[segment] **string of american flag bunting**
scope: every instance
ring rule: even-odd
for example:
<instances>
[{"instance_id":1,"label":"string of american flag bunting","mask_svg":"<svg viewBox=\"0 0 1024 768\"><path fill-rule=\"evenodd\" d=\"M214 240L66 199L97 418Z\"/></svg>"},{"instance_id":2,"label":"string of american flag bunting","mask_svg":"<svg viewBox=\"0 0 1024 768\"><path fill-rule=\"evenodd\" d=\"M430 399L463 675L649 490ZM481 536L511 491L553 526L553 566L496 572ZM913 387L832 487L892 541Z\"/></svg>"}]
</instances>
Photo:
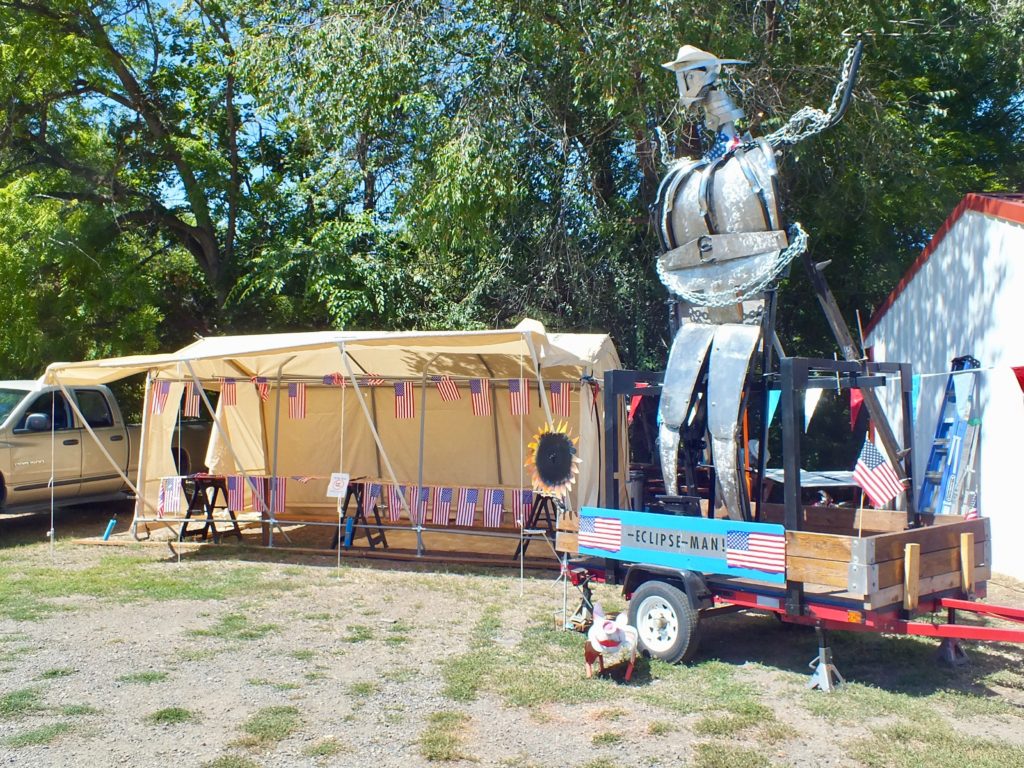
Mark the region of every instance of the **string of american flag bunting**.
<instances>
[{"instance_id":1,"label":"string of american flag bunting","mask_svg":"<svg viewBox=\"0 0 1024 768\"><path fill-rule=\"evenodd\" d=\"M531 408L531 378L494 379L471 377L468 381L470 407L474 416L492 416L491 382L504 383L508 393L508 404L510 415L529 415ZM414 419L416 414L416 391L418 382L407 380L389 382L378 375L370 373L359 377L359 387L392 387L395 399L394 418L399 419ZM249 379L221 378L217 379L222 404L226 407L238 406L238 386L252 385L262 402L269 401L271 390L269 378L256 376ZM570 418L573 382L553 381L547 384L550 411L553 417ZM307 388L309 381L288 381L287 386L288 418L301 420L307 418ZM464 399L457 380L448 375L431 376L427 386L434 386L443 402L458 402ZM200 414L200 395L193 381L185 381L181 416L185 418L198 418ZM154 383L149 412L155 415L163 414L167 406L171 383L165 379ZM319 383L324 386L345 388L350 381L338 371L323 376Z\"/></svg>"},{"instance_id":2,"label":"string of american flag bunting","mask_svg":"<svg viewBox=\"0 0 1024 768\"><path fill-rule=\"evenodd\" d=\"M366 480L357 483L362 486L361 509L364 516L371 514L375 507L380 511L386 511L389 522L398 523L402 521L405 508L412 514L408 521L413 526L429 525L474 527L479 510L483 527L494 528L504 527L507 506L514 525L521 528L535 499L533 489L431 485L418 488L415 484L398 484ZM226 479L227 509L232 512L244 512L247 508L246 498L251 499L251 507L256 511L265 506L272 518L286 509L288 480L303 484L325 477L302 475L270 477L260 476L228 475ZM157 518L182 512L181 476L161 477L158 497Z\"/></svg>"}]
</instances>

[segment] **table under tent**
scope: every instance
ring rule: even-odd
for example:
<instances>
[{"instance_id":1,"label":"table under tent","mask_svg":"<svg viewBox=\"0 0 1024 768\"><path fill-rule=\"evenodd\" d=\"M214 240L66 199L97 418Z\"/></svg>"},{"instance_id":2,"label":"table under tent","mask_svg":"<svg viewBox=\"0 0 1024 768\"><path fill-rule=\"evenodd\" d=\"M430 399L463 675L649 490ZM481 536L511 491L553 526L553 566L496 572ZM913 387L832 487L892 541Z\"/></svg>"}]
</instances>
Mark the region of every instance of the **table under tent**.
<instances>
[{"instance_id":1,"label":"table under tent","mask_svg":"<svg viewBox=\"0 0 1024 768\"><path fill-rule=\"evenodd\" d=\"M45 380L63 386L98 384L146 373L146 392L138 476L130 480L137 493L133 530L138 537L165 526L186 537L192 531L225 535L258 530L263 545L325 548L348 545L392 556L438 556L502 562L524 553L532 537L553 540L560 506L532 490L528 445L543 426L565 424L577 441L578 477L562 501L569 517L582 506L603 504L604 404L599 385L606 371L620 367L616 350L608 335L547 333L539 322L526 320L512 330L449 332L318 332L205 338L172 353L50 365ZM200 415L214 421L204 472L180 476L170 446L182 419ZM537 542L528 553L532 559L555 557L547 542ZM340 474L349 482L338 499L328 496L333 477L336 493Z\"/></svg>"}]
</instances>

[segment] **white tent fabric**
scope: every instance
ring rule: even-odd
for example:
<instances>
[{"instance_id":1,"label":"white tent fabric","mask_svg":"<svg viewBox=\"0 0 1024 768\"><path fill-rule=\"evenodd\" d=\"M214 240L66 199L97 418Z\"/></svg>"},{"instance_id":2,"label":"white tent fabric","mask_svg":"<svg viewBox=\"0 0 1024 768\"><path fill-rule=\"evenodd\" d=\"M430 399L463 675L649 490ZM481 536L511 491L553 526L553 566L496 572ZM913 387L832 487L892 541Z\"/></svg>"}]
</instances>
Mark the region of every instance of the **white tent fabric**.
<instances>
[{"instance_id":1,"label":"white tent fabric","mask_svg":"<svg viewBox=\"0 0 1024 768\"><path fill-rule=\"evenodd\" d=\"M168 354L52 364L43 376L47 382L68 385L98 384L145 372L153 382L171 381L168 403L179 403L185 382L196 376L206 391L219 391L223 379L235 379L236 405L228 406L221 397L206 461L212 473L313 478L288 484L288 515L333 513L334 502L324 497L332 471L389 482L388 459L399 483L415 484L419 477L420 428L424 429L423 485L530 488L530 480L523 462L529 440L548 419L538 391L542 381L546 401L553 381L572 384L570 427L579 438L580 476L569 503L573 506L600 504L602 455L603 400L588 381L602 382L604 371L620 367L616 351L608 335L547 333L539 322L527 320L511 330L432 332L316 332L206 338ZM149 392L138 485L149 508L154 510L161 478L175 474L170 445L177 418L176 406L153 416ZM530 413L525 416L511 414L507 379L527 378L530 389ZM491 384L491 415L474 416L468 387L470 379L488 379ZM395 381L413 382L415 419L395 418ZM306 383L307 414L305 419L289 418L288 383ZM366 419L355 388L324 385L323 377L335 373L355 375L371 418ZM430 376L451 376L460 389L460 401L443 401ZM266 378L270 397L262 401L251 379ZM385 380L383 386L363 386L367 373ZM386 456L382 456L372 436L377 430ZM425 414L421 407L424 376L427 384Z\"/></svg>"}]
</instances>

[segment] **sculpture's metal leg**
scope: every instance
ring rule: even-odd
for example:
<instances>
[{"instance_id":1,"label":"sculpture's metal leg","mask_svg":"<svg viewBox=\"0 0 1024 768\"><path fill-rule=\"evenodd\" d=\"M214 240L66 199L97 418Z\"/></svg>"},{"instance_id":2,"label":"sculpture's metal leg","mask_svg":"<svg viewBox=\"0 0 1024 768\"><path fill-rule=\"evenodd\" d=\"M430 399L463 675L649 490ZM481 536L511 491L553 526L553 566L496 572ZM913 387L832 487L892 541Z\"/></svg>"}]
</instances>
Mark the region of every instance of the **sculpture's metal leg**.
<instances>
[{"instance_id":1,"label":"sculpture's metal leg","mask_svg":"<svg viewBox=\"0 0 1024 768\"><path fill-rule=\"evenodd\" d=\"M716 329L712 346L708 382L708 429L711 435L712 454L722 501L731 519L744 519L740 491L742 475L737 463L740 428L739 414L750 361L759 341L761 330L759 326L737 325L721 325Z\"/></svg>"},{"instance_id":2,"label":"sculpture's metal leg","mask_svg":"<svg viewBox=\"0 0 1024 768\"><path fill-rule=\"evenodd\" d=\"M686 323L679 330L673 342L665 374L659 406L659 450L666 495L677 495L677 473L680 436L679 431L690 409L699 376L715 331L715 326L698 323Z\"/></svg>"}]
</instances>

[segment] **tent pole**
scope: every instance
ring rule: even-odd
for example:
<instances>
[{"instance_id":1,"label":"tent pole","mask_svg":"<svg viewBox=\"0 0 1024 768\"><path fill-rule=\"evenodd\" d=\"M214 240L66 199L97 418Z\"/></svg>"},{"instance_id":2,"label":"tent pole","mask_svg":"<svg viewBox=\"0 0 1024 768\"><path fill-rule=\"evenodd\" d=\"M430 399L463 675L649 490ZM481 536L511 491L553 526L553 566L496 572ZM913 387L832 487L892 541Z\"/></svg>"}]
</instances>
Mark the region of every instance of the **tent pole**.
<instances>
[{"instance_id":1,"label":"tent pole","mask_svg":"<svg viewBox=\"0 0 1024 768\"><path fill-rule=\"evenodd\" d=\"M425 429L425 407L427 384L427 376L429 369L440 353L435 353L427 362L423 369L421 376L421 409L418 462L418 479L416 496L414 498L414 508L418 506L422 496L424 463ZM418 518L416 527L417 543L417 556L422 557L424 549L422 533L423 529L423 520ZM424 508L424 518L426 512Z\"/></svg>"},{"instance_id":2,"label":"tent pole","mask_svg":"<svg viewBox=\"0 0 1024 768\"><path fill-rule=\"evenodd\" d=\"M264 499L255 482L245 471L225 429L218 418L215 410L212 406L189 360L185 360L184 362L199 394L211 417L214 425L225 444L239 472L248 483L252 492L255 507L259 504L261 516L265 515L269 520L270 514Z\"/></svg>"},{"instance_id":3,"label":"tent pole","mask_svg":"<svg viewBox=\"0 0 1024 768\"><path fill-rule=\"evenodd\" d=\"M503 483L499 433L498 425L496 393L495 386L489 386L491 400L491 409L493 430L495 446L495 457L497 472L497 483L500 487ZM491 385L495 382L494 373L487 364L486 361L482 355L477 355L488 375L488 379L489 385Z\"/></svg>"},{"instance_id":4,"label":"tent pole","mask_svg":"<svg viewBox=\"0 0 1024 768\"><path fill-rule=\"evenodd\" d=\"M538 386L540 390L541 402L546 419L549 424L553 424L548 396L545 390L545 386L540 364L532 339L528 333L524 332L523 338L530 352L535 367ZM572 507L569 492L567 489L563 494L562 500L565 507L566 511L572 513Z\"/></svg>"},{"instance_id":5,"label":"tent pole","mask_svg":"<svg viewBox=\"0 0 1024 768\"><path fill-rule=\"evenodd\" d=\"M380 456L383 460L393 485L399 485L389 458L384 448L374 420L372 419L364 397L354 375L343 342L339 342L338 346L342 354L342 360L371 431ZM400 500L410 520L412 520L412 514L403 495Z\"/></svg>"},{"instance_id":6,"label":"tent pole","mask_svg":"<svg viewBox=\"0 0 1024 768\"><path fill-rule=\"evenodd\" d=\"M147 433L152 382L152 371L147 371L142 414L139 436L140 441L136 483L136 488L143 488L143 468L147 454L145 437ZM141 494L136 493L136 502L133 509L132 531L134 539L138 540L137 526L140 509L143 505ZM132 448L129 444L129 456ZM150 530L147 524L147 532Z\"/></svg>"},{"instance_id":7,"label":"tent pole","mask_svg":"<svg viewBox=\"0 0 1024 768\"><path fill-rule=\"evenodd\" d=\"M278 458L280 411L281 395L281 383L282 371L285 364L293 358L280 365L277 372L275 392L275 414L273 440L271 475L274 479L274 482L281 482L281 478L278 475ZM276 523L274 516L276 513L273 502L269 505L271 522L268 545L273 549L273 531Z\"/></svg>"}]
</instances>

